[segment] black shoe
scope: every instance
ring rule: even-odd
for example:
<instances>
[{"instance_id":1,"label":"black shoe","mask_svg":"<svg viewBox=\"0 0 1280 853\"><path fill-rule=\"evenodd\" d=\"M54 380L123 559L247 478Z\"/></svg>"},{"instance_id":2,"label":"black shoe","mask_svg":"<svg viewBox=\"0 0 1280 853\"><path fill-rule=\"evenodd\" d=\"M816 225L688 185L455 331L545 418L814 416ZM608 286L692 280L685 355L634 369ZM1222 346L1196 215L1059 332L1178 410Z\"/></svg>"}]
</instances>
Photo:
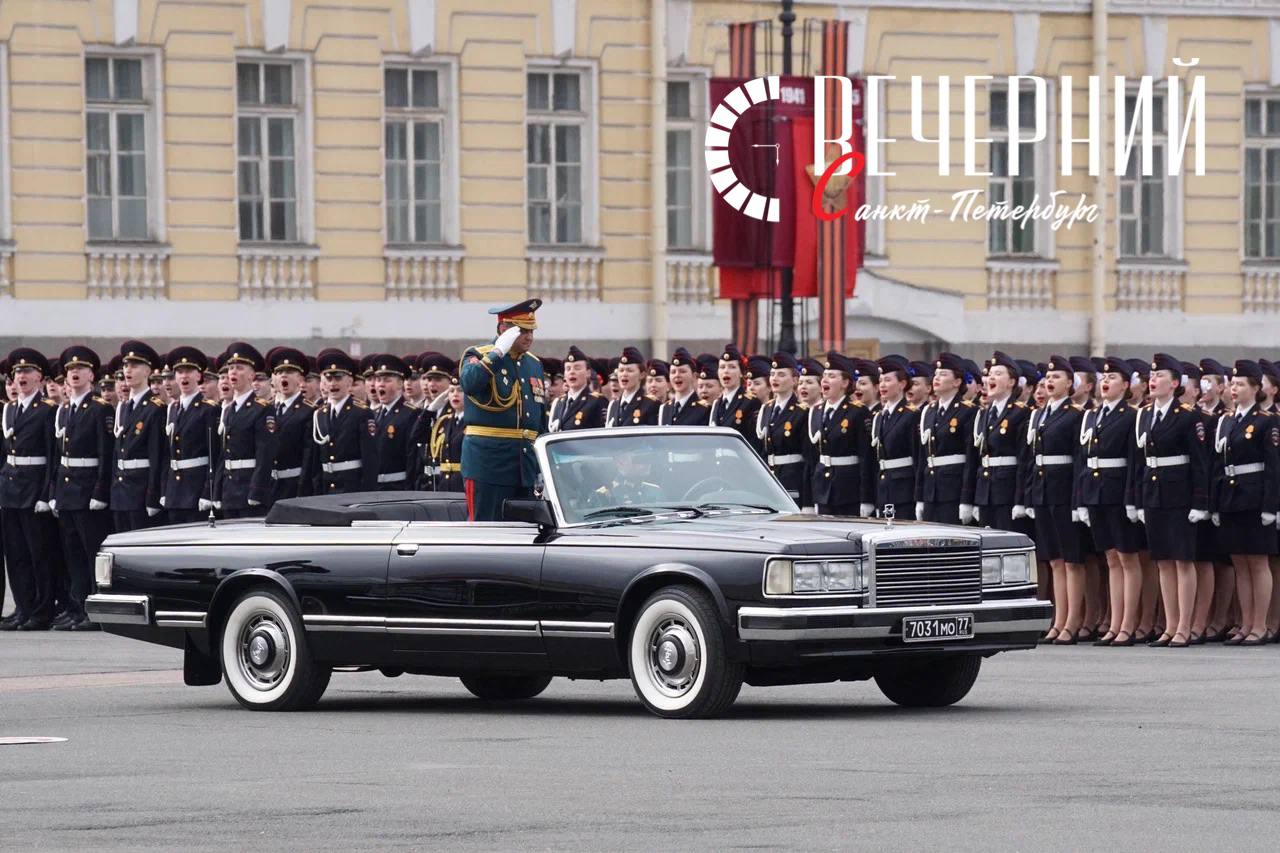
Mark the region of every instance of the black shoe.
<instances>
[{"instance_id":1,"label":"black shoe","mask_svg":"<svg viewBox=\"0 0 1280 853\"><path fill-rule=\"evenodd\" d=\"M1173 635L1165 635L1148 643L1148 647L1161 648L1168 647L1172 640Z\"/></svg>"},{"instance_id":2,"label":"black shoe","mask_svg":"<svg viewBox=\"0 0 1280 853\"><path fill-rule=\"evenodd\" d=\"M1111 647L1130 647L1135 645L1135 636L1131 633L1120 630L1110 644ZM1125 636L1125 639L1121 640L1120 636Z\"/></svg>"},{"instance_id":3,"label":"black shoe","mask_svg":"<svg viewBox=\"0 0 1280 853\"><path fill-rule=\"evenodd\" d=\"M75 623L75 621L71 619L60 621L54 620L51 624L51 630L56 631L71 631Z\"/></svg>"},{"instance_id":4,"label":"black shoe","mask_svg":"<svg viewBox=\"0 0 1280 853\"><path fill-rule=\"evenodd\" d=\"M67 630L79 632L94 631L100 631L101 629L99 624L90 620L86 617L71 624Z\"/></svg>"},{"instance_id":5,"label":"black shoe","mask_svg":"<svg viewBox=\"0 0 1280 853\"><path fill-rule=\"evenodd\" d=\"M52 622L44 620L29 619L20 625L17 630L22 631L45 631L49 630Z\"/></svg>"},{"instance_id":6,"label":"black shoe","mask_svg":"<svg viewBox=\"0 0 1280 853\"><path fill-rule=\"evenodd\" d=\"M53 618L51 625L56 626L60 624L74 622L75 618L73 614L67 611L62 611Z\"/></svg>"}]
</instances>

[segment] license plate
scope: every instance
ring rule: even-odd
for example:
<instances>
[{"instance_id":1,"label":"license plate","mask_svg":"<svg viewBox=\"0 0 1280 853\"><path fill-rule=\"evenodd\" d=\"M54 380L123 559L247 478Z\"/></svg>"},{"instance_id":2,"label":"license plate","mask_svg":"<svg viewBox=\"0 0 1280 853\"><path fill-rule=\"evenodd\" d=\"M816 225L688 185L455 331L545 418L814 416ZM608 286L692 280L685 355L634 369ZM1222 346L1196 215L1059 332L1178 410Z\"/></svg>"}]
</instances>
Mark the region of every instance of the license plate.
<instances>
[{"instance_id":1,"label":"license plate","mask_svg":"<svg viewBox=\"0 0 1280 853\"><path fill-rule=\"evenodd\" d=\"M903 617L902 636L904 642L933 642L973 638L973 614L955 614L935 617Z\"/></svg>"}]
</instances>

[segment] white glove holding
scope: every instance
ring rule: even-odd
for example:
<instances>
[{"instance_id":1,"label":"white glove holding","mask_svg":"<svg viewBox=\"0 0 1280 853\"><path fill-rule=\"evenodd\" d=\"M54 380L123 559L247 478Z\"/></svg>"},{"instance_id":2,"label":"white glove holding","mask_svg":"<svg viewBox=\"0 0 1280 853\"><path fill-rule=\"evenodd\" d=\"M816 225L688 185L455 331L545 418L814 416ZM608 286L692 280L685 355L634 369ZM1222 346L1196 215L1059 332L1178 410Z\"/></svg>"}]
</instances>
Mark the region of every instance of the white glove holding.
<instances>
[{"instance_id":1,"label":"white glove holding","mask_svg":"<svg viewBox=\"0 0 1280 853\"><path fill-rule=\"evenodd\" d=\"M161 512L160 508L147 507L146 510L148 517L153 517L157 516Z\"/></svg>"},{"instance_id":2,"label":"white glove holding","mask_svg":"<svg viewBox=\"0 0 1280 853\"><path fill-rule=\"evenodd\" d=\"M166 505L166 499L165 497L161 497L159 501L160 505L163 509Z\"/></svg>"},{"instance_id":3,"label":"white glove holding","mask_svg":"<svg viewBox=\"0 0 1280 853\"><path fill-rule=\"evenodd\" d=\"M1137 522L1145 525L1145 510L1140 508L1141 509L1137 509Z\"/></svg>"},{"instance_id":4,"label":"white glove holding","mask_svg":"<svg viewBox=\"0 0 1280 853\"><path fill-rule=\"evenodd\" d=\"M220 501L215 501L213 505L214 505L215 510L221 511L222 507L222 505Z\"/></svg>"},{"instance_id":5,"label":"white glove holding","mask_svg":"<svg viewBox=\"0 0 1280 853\"><path fill-rule=\"evenodd\" d=\"M95 499L90 499L89 504L89 509L92 511L100 511L105 510L109 507L106 502Z\"/></svg>"},{"instance_id":6,"label":"white glove holding","mask_svg":"<svg viewBox=\"0 0 1280 853\"><path fill-rule=\"evenodd\" d=\"M1091 527L1091 519L1088 510L1084 508L1079 509L1080 516L1080 520L1086 527Z\"/></svg>"},{"instance_id":7,"label":"white glove holding","mask_svg":"<svg viewBox=\"0 0 1280 853\"><path fill-rule=\"evenodd\" d=\"M56 514L57 512L57 503L56 499L51 499L48 503L49 509Z\"/></svg>"},{"instance_id":8,"label":"white glove holding","mask_svg":"<svg viewBox=\"0 0 1280 853\"><path fill-rule=\"evenodd\" d=\"M971 505L962 503L959 507L959 519L961 524L967 524L972 522L975 517L975 508Z\"/></svg>"},{"instance_id":9,"label":"white glove holding","mask_svg":"<svg viewBox=\"0 0 1280 853\"><path fill-rule=\"evenodd\" d=\"M501 356L505 356L509 351L515 340L519 337L523 330L517 326L512 326L498 337L494 344L494 348Z\"/></svg>"},{"instance_id":10,"label":"white glove holding","mask_svg":"<svg viewBox=\"0 0 1280 853\"><path fill-rule=\"evenodd\" d=\"M255 500L250 499L246 502L250 506L260 506L261 504L260 502Z\"/></svg>"},{"instance_id":11,"label":"white glove holding","mask_svg":"<svg viewBox=\"0 0 1280 853\"><path fill-rule=\"evenodd\" d=\"M1277 514L1273 513L1263 512L1261 520L1263 526L1273 526L1276 524Z\"/></svg>"},{"instance_id":12,"label":"white glove holding","mask_svg":"<svg viewBox=\"0 0 1280 853\"><path fill-rule=\"evenodd\" d=\"M1126 506L1125 509L1127 518L1130 522L1135 524L1139 522L1138 509L1134 506Z\"/></svg>"},{"instance_id":13,"label":"white glove holding","mask_svg":"<svg viewBox=\"0 0 1280 853\"><path fill-rule=\"evenodd\" d=\"M915 518L918 520L922 519L924 512L924 502L915 502Z\"/></svg>"},{"instance_id":14,"label":"white glove holding","mask_svg":"<svg viewBox=\"0 0 1280 853\"><path fill-rule=\"evenodd\" d=\"M1028 517L1026 506L1020 505L1015 505L1012 509L1012 519L1016 520L1021 518Z\"/></svg>"},{"instance_id":15,"label":"white glove holding","mask_svg":"<svg viewBox=\"0 0 1280 853\"><path fill-rule=\"evenodd\" d=\"M1027 518L1034 520L1036 517L1036 511L1034 507L1026 507L1024 511Z\"/></svg>"},{"instance_id":16,"label":"white glove holding","mask_svg":"<svg viewBox=\"0 0 1280 853\"><path fill-rule=\"evenodd\" d=\"M976 506L972 508L972 518L975 524L979 523L981 522L980 513L980 508Z\"/></svg>"},{"instance_id":17,"label":"white glove holding","mask_svg":"<svg viewBox=\"0 0 1280 853\"><path fill-rule=\"evenodd\" d=\"M440 393L432 402L428 404L427 409L433 413L437 414L444 409L448 402L449 393Z\"/></svg>"},{"instance_id":18,"label":"white glove holding","mask_svg":"<svg viewBox=\"0 0 1280 853\"><path fill-rule=\"evenodd\" d=\"M1211 514L1211 522L1215 527L1219 527L1221 522L1220 514L1216 512Z\"/></svg>"},{"instance_id":19,"label":"white glove holding","mask_svg":"<svg viewBox=\"0 0 1280 853\"><path fill-rule=\"evenodd\" d=\"M875 509L874 504L864 503L859 505L859 516L869 518L874 517Z\"/></svg>"},{"instance_id":20,"label":"white glove holding","mask_svg":"<svg viewBox=\"0 0 1280 853\"><path fill-rule=\"evenodd\" d=\"M51 512L51 507L48 502L40 501L36 501L34 508L34 512L40 513Z\"/></svg>"},{"instance_id":21,"label":"white glove holding","mask_svg":"<svg viewBox=\"0 0 1280 853\"><path fill-rule=\"evenodd\" d=\"M1191 509L1188 514L1188 520L1192 523L1200 523L1209 519L1209 513L1203 510Z\"/></svg>"},{"instance_id":22,"label":"white glove holding","mask_svg":"<svg viewBox=\"0 0 1280 853\"><path fill-rule=\"evenodd\" d=\"M213 502L207 499L201 498L198 502L198 509L202 512L206 512L214 507Z\"/></svg>"}]
</instances>

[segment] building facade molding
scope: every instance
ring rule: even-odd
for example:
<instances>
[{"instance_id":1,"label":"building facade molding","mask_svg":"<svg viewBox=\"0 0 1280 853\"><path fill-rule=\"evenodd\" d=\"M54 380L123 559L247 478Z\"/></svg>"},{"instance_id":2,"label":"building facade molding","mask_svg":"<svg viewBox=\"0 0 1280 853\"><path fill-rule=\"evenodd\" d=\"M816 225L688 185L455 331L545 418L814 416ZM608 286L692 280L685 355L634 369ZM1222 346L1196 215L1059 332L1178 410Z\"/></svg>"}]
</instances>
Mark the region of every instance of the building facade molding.
<instances>
[{"instance_id":1,"label":"building facade molding","mask_svg":"<svg viewBox=\"0 0 1280 853\"><path fill-rule=\"evenodd\" d=\"M817 6L858 7L870 9L915 9L935 11L1012 12L1031 12L1061 14L1091 14L1093 0L797 0L797 6ZM1110 15L1160 15L1183 16L1261 17L1267 18L1280 17L1280 0L1110 0L1108 11Z\"/></svg>"}]
</instances>

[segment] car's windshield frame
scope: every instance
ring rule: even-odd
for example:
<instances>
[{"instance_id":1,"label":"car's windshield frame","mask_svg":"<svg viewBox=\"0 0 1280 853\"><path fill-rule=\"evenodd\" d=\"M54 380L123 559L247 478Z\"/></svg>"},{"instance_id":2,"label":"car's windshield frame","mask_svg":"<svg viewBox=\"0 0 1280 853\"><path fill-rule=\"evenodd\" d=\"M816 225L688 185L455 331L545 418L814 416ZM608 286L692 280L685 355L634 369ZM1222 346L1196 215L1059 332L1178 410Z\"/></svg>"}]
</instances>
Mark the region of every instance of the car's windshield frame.
<instances>
[{"instance_id":1,"label":"car's windshield frame","mask_svg":"<svg viewBox=\"0 0 1280 853\"><path fill-rule=\"evenodd\" d=\"M665 427L629 427L625 428L577 430L540 435L535 444L535 453L539 466L544 497L551 502L558 528L586 527L632 520L625 517L603 518L569 522L560 498L550 462L549 447L557 442L573 440L617 440L648 435L666 438L680 435L703 436L713 435L740 444L743 460L754 460L763 472L776 486L786 512L800 512L799 508L773 472L740 433L728 427L669 426ZM677 514L670 511L655 510L655 515Z\"/></svg>"}]
</instances>

